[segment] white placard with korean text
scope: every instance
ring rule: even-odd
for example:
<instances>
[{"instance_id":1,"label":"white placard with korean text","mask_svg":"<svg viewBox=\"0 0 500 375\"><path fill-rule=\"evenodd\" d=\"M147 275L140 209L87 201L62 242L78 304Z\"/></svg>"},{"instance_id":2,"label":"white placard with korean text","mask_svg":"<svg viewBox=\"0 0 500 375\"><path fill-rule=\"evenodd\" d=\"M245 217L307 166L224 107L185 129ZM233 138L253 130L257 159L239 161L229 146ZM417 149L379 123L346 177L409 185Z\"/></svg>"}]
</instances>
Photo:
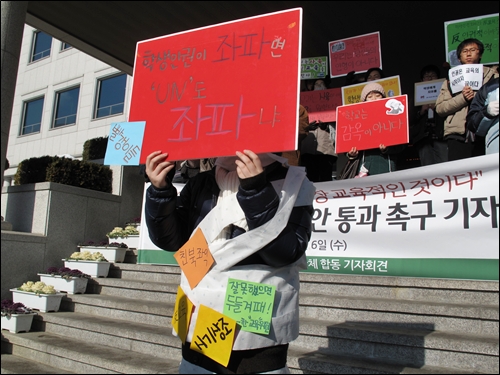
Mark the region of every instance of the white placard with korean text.
<instances>
[{"instance_id":1,"label":"white placard with korean text","mask_svg":"<svg viewBox=\"0 0 500 375\"><path fill-rule=\"evenodd\" d=\"M435 80L428 81L415 83L414 106L421 106L427 104L434 104L439 96L440 90L445 79L439 79Z\"/></svg>"},{"instance_id":2,"label":"white placard with korean text","mask_svg":"<svg viewBox=\"0 0 500 375\"><path fill-rule=\"evenodd\" d=\"M474 90L478 90L482 86L483 82L483 64L466 64L454 67L449 70L449 78L451 90L453 94L457 93L462 91L465 86L470 86Z\"/></svg>"}]
</instances>

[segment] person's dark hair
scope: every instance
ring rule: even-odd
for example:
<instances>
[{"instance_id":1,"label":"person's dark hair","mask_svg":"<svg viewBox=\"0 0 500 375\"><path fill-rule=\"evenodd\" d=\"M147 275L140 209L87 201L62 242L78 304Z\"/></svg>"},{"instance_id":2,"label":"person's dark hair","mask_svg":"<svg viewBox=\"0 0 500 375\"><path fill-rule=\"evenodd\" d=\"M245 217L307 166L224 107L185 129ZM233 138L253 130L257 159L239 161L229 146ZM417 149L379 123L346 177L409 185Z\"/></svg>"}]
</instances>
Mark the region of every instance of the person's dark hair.
<instances>
[{"instance_id":1,"label":"person's dark hair","mask_svg":"<svg viewBox=\"0 0 500 375\"><path fill-rule=\"evenodd\" d=\"M423 80L424 75L429 72L437 73L436 74L439 79L441 76L440 69L435 65L428 65L424 67L423 67L420 72L420 79Z\"/></svg>"},{"instance_id":2,"label":"person's dark hair","mask_svg":"<svg viewBox=\"0 0 500 375\"><path fill-rule=\"evenodd\" d=\"M479 54L482 55L484 51L484 45L480 40L473 38L468 38L470 39L466 39L459 44L456 49L457 57L461 58L460 57L462 50L467 46L472 44L476 44L479 50Z\"/></svg>"},{"instance_id":3,"label":"person's dark hair","mask_svg":"<svg viewBox=\"0 0 500 375\"><path fill-rule=\"evenodd\" d=\"M383 72L380 68L376 67L374 67L369 69L368 69L364 76L364 81L366 82L371 72L376 71L378 71L380 74L381 78L385 78L385 76Z\"/></svg>"}]
</instances>

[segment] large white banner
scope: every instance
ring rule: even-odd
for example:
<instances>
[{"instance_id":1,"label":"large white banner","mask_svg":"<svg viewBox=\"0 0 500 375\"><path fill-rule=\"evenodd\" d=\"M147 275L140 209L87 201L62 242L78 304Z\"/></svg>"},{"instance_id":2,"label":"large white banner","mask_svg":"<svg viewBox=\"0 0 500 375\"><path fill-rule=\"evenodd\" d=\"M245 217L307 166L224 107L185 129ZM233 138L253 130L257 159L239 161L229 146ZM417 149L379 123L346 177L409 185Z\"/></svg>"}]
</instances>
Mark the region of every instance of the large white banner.
<instances>
[{"instance_id":1,"label":"large white banner","mask_svg":"<svg viewBox=\"0 0 500 375\"><path fill-rule=\"evenodd\" d=\"M370 275L498 280L499 239L498 226L499 200L499 158L494 154L356 179L316 183L316 194L314 204L313 233L306 252L309 272ZM143 219L141 231L141 244L138 262L147 263L176 264L172 254L159 250L150 242Z\"/></svg>"}]
</instances>

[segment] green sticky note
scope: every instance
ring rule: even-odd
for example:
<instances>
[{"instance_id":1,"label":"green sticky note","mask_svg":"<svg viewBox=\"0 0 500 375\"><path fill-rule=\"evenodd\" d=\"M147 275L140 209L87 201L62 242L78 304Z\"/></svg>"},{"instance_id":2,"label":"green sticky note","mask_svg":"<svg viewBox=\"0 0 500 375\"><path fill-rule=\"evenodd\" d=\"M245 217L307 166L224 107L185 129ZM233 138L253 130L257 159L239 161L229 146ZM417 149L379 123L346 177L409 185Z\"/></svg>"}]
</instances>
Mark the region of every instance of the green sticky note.
<instances>
[{"instance_id":1,"label":"green sticky note","mask_svg":"<svg viewBox=\"0 0 500 375\"><path fill-rule=\"evenodd\" d=\"M261 334L268 334L270 330L276 287L271 285L229 278L225 299L223 313L236 321L240 326L240 330Z\"/></svg>"}]
</instances>

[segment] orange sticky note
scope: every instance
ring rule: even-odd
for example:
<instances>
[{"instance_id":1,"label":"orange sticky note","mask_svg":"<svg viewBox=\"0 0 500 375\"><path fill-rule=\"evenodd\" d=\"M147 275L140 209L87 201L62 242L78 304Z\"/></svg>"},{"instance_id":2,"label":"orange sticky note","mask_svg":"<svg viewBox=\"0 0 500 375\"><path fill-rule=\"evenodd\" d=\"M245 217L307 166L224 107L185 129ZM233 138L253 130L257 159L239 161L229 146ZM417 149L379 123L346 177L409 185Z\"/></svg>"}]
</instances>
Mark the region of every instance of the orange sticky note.
<instances>
[{"instance_id":1,"label":"orange sticky note","mask_svg":"<svg viewBox=\"0 0 500 375\"><path fill-rule=\"evenodd\" d=\"M204 305L200 305L198 316L190 348L195 351L199 352L224 366L228 365L235 336L236 324L235 320L212 309Z\"/></svg>"},{"instance_id":2,"label":"orange sticky note","mask_svg":"<svg viewBox=\"0 0 500 375\"><path fill-rule=\"evenodd\" d=\"M193 304L185 294L181 287L178 286L176 301L174 309L174 313L172 319L172 325L181 340L183 344L185 343L189 327L190 320L192 315L193 308Z\"/></svg>"},{"instance_id":3,"label":"orange sticky note","mask_svg":"<svg viewBox=\"0 0 500 375\"><path fill-rule=\"evenodd\" d=\"M203 233L199 227L194 234L174 255L174 256L185 275L190 285L191 289L195 288L209 270L214 262L214 261Z\"/></svg>"}]
</instances>

